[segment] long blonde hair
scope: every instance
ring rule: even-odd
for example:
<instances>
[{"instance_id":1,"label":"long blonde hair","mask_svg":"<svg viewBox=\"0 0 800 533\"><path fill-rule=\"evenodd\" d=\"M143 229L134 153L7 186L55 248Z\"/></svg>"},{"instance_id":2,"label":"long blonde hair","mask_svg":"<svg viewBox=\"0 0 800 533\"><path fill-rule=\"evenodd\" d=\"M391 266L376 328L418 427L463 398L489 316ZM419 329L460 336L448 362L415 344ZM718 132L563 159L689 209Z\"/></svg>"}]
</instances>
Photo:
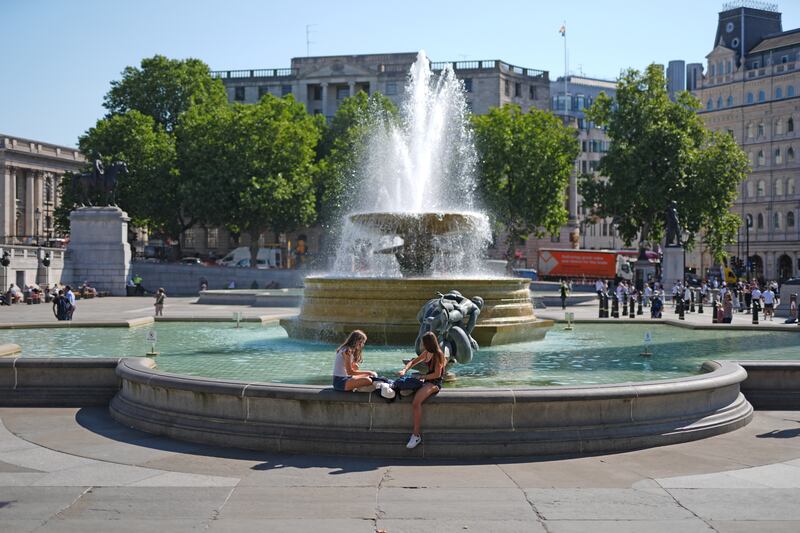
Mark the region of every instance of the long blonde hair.
<instances>
[{"instance_id":1,"label":"long blonde hair","mask_svg":"<svg viewBox=\"0 0 800 533\"><path fill-rule=\"evenodd\" d=\"M363 359L362 351L363 345L359 345L359 341L367 341L367 336L362 330L353 330L344 342L336 351L340 350L343 348L349 349L352 355L352 359L355 364L360 364Z\"/></svg>"}]
</instances>

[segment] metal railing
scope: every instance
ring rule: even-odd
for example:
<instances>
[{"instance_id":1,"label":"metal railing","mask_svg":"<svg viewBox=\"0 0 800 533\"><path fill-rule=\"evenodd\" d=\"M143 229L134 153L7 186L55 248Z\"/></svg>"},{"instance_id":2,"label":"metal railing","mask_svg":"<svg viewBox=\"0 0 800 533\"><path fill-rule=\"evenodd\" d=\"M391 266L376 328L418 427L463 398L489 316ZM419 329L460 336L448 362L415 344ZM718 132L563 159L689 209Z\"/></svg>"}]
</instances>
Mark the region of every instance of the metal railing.
<instances>
[{"instance_id":1,"label":"metal railing","mask_svg":"<svg viewBox=\"0 0 800 533\"><path fill-rule=\"evenodd\" d=\"M240 70L218 71L211 71L211 77L217 79L230 79L253 78L287 78L296 77L298 73L297 69L289 68L281 68L277 69L260 69Z\"/></svg>"}]
</instances>

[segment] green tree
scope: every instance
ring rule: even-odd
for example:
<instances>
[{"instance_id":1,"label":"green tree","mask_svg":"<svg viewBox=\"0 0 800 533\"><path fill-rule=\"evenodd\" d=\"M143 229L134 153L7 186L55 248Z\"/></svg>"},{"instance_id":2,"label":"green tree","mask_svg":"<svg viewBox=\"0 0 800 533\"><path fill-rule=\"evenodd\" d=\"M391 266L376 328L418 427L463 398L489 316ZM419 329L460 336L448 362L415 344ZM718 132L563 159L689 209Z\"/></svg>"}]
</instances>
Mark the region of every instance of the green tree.
<instances>
[{"instance_id":1,"label":"green tree","mask_svg":"<svg viewBox=\"0 0 800 533\"><path fill-rule=\"evenodd\" d=\"M479 151L480 191L489 208L506 231L509 255L513 252L515 243L531 234L557 233L567 221L568 214L565 205L565 193L579 148L575 130L564 126L561 121L551 113L535 109L525 114L517 105L506 105L500 108L492 108L488 114L473 117L476 144Z\"/></svg>"},{"instance_id":2,"label":"green tree","mask_svg":"<svg viewBox=\"0 0 800 533\"><path fill-rule=\"evenodd\" d=\"M373 129L382 125L393 123L397 118L398 112L393 102L379 92L368 95L360 90L356 95L344 99L329 124L325 129L317 150L318 168L315 181L318 221L324 226L336 226L337 218L350 207L348 200L348 193L357 190L359 165L362 161L368 142L368 138Z\"/></svg>"},{"instance_id":3,"label":"green tree","mask_svg":"<svg viewBox=\"0 0 800 533\"><path fill-rule=\"evenodd\" d=\"M111 88L104 98L104 106L109 112L109 116L124 114L131 110L136 110L153 118L155 122L167 132L171 132L176 128L181 114L194 105L222 106L227 104L226 92L221 81L211 78L208 66L198 59L175 60L159 55L142 60L139 68L128 66L122 71L122 78L111 82Z\"/></svg>"},{"instance_id":4,"label":"green tree","mask_svg":"<svg viewBox=\"0 0 800 533\"><path fill-rule=\"evenodd\" d=\"M206 216L210 223L226 226L233 231L250 235L252 265L255 269L259 236L268 231L279 234L313 222L315 214L315 198L313 181L315 149L321 135L322 117L309 116L304 107L290 96L282 99L266 94L259 103L251 105L236 104L216 109L211 114L201 106L190 109L184 116L178 129L178 155L185 173L193 176L195 190L208 198Z\"/></svg>"},{"instance_id":5,"label":"green tree","mask_svg":"<svg viewBox=\"0 0 800 533\"><path fill-rule=\"evenodd\" d=\"M118 160L127 163L129 174L118 181L116 196L118 205L129 213L136 225L148 227L153 234L177 239L183 231L202 221L207 197L190 194L197 191L192 174L184 173L176 151L176 130L182 116L187 110L197 107L207 114L228 106L225 90L220 80L212 79L207 65L197 59L173 60L160 56L143 59L140 68L126 67L120 80L113 81L103 103L109 113L79 139L80 148L90 162L101 157L106 164ZM60 220L61 224L68 226L67 215L78 200L71 195L71 179L67 178L63 184L64 200Z\"/></svg>"},{"instance_id":6,"label":"green tree","mask_svg":"<svg viewBox=\"0 0 800 533\"><path fill-rule=\"evenodd\" d=\"M629 246L638 236L641 249L648 242L658 242L665 233L665 211L672 201L676 202L682 228L687 234L686 244L690 249L702 232L709 249L718 260L725 255L725 246L733 242L738 228L738 219L729 212L739 184L748 172L748 158L728 133L713 133L706 129L697 112L700 106L696 98L686 92L679 93L674 103L669 98L662 66L650 65L643 73L632 69L625 72L618 81L615 100L601 93L588 113L589 119L602 126L607 126L611 144L599 167L600 174L609 178L605 181L584 177L580 184L580 192L592 215L614 218L622 238Z\"/></svg>"}]
</instances>

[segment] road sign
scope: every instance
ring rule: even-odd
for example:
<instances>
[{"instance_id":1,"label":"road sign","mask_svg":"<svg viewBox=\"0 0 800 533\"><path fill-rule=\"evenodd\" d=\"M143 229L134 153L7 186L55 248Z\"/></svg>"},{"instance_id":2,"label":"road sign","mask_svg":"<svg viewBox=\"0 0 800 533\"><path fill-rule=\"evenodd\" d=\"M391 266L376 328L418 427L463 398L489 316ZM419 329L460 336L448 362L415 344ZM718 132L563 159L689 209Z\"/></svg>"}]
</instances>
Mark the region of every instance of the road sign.
<instances>
[{"instance_id":1,"label":"road sign","mask_svg":"<svg viewBox=\"0 0 800 533\"><path fill-rule=\"evenodd\" d=\"M157 334L155 330L148 330L146 336L146 341L152 343L158 342L157 341Z\"/></svg>"},{"instance_id":2,"label":"road sign","mask_svg":"<svg viewBox=\"0 0 800 533\"><path fill-rule=\"evenodd\" d=\"M650 344L652 341L652 336L650 331L646 331L644 335L644 343L646 344Z\"/></svg>"}]
</instances>

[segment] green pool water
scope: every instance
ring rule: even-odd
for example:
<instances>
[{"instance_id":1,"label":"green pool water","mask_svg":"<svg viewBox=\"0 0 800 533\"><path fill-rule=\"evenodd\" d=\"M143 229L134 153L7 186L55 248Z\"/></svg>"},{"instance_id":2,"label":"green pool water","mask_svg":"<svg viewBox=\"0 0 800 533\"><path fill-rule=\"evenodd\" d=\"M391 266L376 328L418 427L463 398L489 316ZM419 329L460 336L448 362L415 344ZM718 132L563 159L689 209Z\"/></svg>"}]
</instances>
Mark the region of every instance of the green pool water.
<instances>
[{"instance_id":1,"label":"green pool water","mask_svg":"<svg viewBox=\"0 0 800 533\"><path fill-rule=\"evenodd\" d=\"M662 325L578 324L572 332L558 325L548 331L545 340L480 349L471 363L452 367L457 380L446 387L495 387L600 384L665 379L697 374L703 361L714 359L800 359L800 333L705 330L696 331ZM253 381L326 385L330 383L335 346L289 339L282 328L243 324L238 330L234 325L215 323L158 323L150 328L88 328L37 330L0 330L0 344L11 342L21 345L24 356L72 356L101 357L142 356L151 348L145 335L151 328L157 332L158 369L168 372L209 377ZM392 377L402 365L401 360L414 356L409 347L368 347L362 367ZM651 332L650 357L641 357L645 332Z\"/></svg>"}]
</instances>

